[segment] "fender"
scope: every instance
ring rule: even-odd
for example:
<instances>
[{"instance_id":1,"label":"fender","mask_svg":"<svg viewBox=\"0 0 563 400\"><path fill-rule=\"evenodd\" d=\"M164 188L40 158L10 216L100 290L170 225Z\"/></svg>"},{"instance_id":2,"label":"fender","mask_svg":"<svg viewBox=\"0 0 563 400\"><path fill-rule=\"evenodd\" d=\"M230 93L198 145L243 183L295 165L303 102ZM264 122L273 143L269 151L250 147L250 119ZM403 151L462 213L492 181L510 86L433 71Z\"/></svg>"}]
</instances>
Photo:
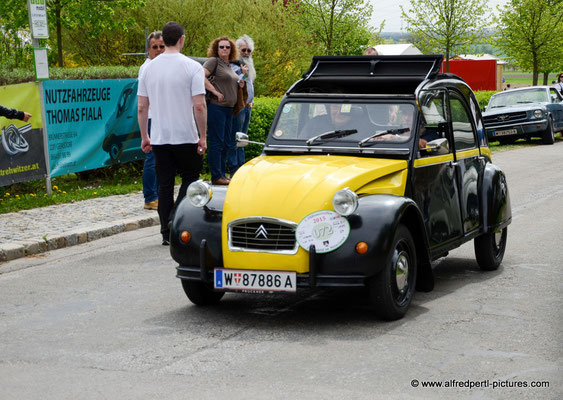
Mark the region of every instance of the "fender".
<instances>
[{"instance_id":1,"label":"fender","mask_svg":"<svg viewBox=\"0 0 563 400\"><path fill-rule=\"evenodd\" d=\"M222 222L223 208L226 192L226 188L213 186L213 194L212 198L208 204L202 208L194 207L186 197L180 202L175 213L171 228L170 251L172 258L181 265L199 267L200 263L200 247L202 240L206 239L206 260L208 268L222 267L221 226ZM187 244L180 241L181 232L187 230L191 235L191 239Z\"/></svg>"},{"instance_id":2,"label":"fender","mask_svg":"<svg viewBox=\"0 0 563 400\"><path fill-rule=\"evenodd\" d=\"M326 275L339 274L357 274L369 277L378 274L386 263L392 244L394 233L399 223L403 223L410 229L416 244L418 257L427 262L429 261L428 242L423 224L422 214L413 200L405 197L390 195L368 195L360 198L358 208L355 213L348 217L351 229L348 239L342 246L333 252L317 255L319 263L319 272ZM368 252L360 256L355 250L356 244L362 241L368 244Z\"/></svg>"},{"instance_id":3,"label":"fender","mask_svg":"<svg viewBox=\"0 0 563 400\"><path fill-rule=\"evenodd\" d=\"M512 218L510 198L505 174L499 167L491 163L487 163L483 175L483 180L480 192L481 214L481 230L483 234L497 229L506 227L510 223Z\"/></svg>"}]
</instances>

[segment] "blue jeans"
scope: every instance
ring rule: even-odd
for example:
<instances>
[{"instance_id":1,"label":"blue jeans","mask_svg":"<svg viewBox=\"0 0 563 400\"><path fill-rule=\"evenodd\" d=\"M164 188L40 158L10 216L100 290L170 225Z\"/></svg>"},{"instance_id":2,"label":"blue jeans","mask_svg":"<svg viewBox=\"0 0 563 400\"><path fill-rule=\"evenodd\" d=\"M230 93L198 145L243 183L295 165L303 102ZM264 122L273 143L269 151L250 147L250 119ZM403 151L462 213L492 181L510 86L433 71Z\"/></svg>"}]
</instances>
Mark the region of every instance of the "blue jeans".
<instances>
[{"instance_id":1,"label":"blue jeans","mask_svg":"<svg viewBox=\"0 0 563 400\"><path fill-rule=\"evenodd\" d=\"M227 149L231 142L235 140L231 130L233 107L226 107L213 104L207 104L208 152L208 161L212 182L226 176L226 169Z\"/></svg>"},{"instance_id":2,"label":"blue jeans","mask_svg":"<svg viewBox=\"0 0 563 400\"><path fill-rule=\"evenodd\" d=\"M227 158L227 162L232 175L245 163L245 158L244 147L236 147L236 136L228 149ZM232 133L234 136L238 132L248 133L249 121L250 121L251 109L246 107L241 110L239 114L238 114L232 118Z\"/></svg>"},{"instance_id":3,"label":"blue jeans","mask_svg":"<svg viewBox=\"0 0 563 400\"><path fill-rule=\"evenodd\" d=\"M143 192L145 203L149 203L158 199L158 185L155 167L155 161L154 154L152 151L146 154L146 158L144 164L142 176ZM148 133L150 138L151 121L149 118L148 123Z\"/></svg>"}]
</instances>

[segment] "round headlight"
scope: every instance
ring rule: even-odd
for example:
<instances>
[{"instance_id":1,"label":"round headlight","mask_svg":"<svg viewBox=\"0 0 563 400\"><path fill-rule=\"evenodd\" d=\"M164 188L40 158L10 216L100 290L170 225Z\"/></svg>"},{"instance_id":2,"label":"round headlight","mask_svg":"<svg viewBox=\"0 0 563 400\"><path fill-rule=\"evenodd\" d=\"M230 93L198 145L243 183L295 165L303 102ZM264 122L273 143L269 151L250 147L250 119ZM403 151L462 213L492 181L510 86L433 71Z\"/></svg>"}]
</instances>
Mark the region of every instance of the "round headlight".
<instances>
[{"instance_id":1,"label":"round headlight","mask_svg":"<svg viewBox=\"0 0 563 400\"><path fill-rule=\"evenodd\" d=\"M358 206L358 197L354 192L347 188L337 191L334 196L332 201L333 207L336 212L342 216L348 216L355 212Z\"/></svg>"},{"instance_id":2,"label":"round headlight","mask_svg":"<svg viewBox=\"0 0 563 400\"><path fill-rule=\"evenodd\" d=\"M534 114L533 112L535 118L539 118L538 119L543 117L543 114L542 110L538 110L540 109L536 110L535 109Z\"/></svg>"},{"instance_id":3,"label":"round headlight","mask_svg":"<svg viewBox=\"0 0 563 400\"><path fill-rule=\"evenodd\" d=\"M206 205L211 200L212 196L212 190L209 184L205 183L201 179L190 184L187 190L187 194L186 195L191 204L196 207L202 207Z\"/></svg>"}]
</instances>

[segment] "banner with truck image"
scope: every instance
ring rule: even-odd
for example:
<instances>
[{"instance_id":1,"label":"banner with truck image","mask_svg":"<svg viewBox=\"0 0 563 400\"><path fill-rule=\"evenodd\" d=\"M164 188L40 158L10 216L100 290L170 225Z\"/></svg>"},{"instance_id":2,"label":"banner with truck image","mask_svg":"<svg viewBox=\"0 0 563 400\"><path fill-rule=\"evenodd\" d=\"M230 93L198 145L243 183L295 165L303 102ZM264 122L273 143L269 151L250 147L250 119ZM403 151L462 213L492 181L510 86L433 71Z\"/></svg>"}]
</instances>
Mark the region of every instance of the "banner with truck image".
<instances>
[{"instance_id":1,"label":"banner with truck image","mask_svg":"<svg viewBox=\"0 0 563 400\"><path fill-rule=\"evenodd\" d=\"M137 79L107 79L102 80L53 80L44 82L45 124L48 135L50 170L53 177L70 173L88 170L145 158L140 146L141 140L137 117Z\"/></svg>"},{"instance_id":2,"label":"banner with truck image","mask_svg":"<svg viewBox=\"0 0 563 400\"><path fill-rule=\"evenodd\" d=\"M0 104L9 108L13 108L30 113L32 117L28 122L0 117L0 186L5 186L16 183L45 178L46 174L46 169L44 145L44 133L41 113L39 83L25 83L0 87Z\"/></svg>"}]
</instances>

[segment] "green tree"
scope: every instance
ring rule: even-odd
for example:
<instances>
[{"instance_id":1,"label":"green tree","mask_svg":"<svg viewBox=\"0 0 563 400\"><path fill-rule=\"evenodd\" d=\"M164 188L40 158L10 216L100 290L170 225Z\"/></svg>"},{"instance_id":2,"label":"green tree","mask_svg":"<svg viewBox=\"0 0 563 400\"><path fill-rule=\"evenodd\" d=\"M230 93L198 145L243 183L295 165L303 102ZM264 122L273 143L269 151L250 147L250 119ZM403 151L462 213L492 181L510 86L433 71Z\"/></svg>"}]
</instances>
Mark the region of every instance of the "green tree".
<instances>
[{"instance_id":1,"label":"green tree","mask_svg":"<svg viewBox=\"0 0 563 400\"><path fill-rule=\"evenodd\" d=\"M129 30L129 34L120 38L123 44L121 52L138 52L144 50L144 28L148 27L149 31L160 29L167 21L174 20L183 25L186 31L186 42L183 53L189 56L205 57L209 45L215 38L225 35L235 40L245 33L254 39L256 47L253 57L257 71L256 94L262 96L275 96L283 94L287 88L305 72L310 64L312 55L320 53L319 46L301 24L299 6L291 2L273 2L269 0L239 0L235 2L227 2L220 0L147 0L145 8L123 12L135 19L135 26Z\"/></svg>"},{"instance_id":2,"label":"green tree","mask_svg":"<svg viewBox=\"0 0 563 400\"><path fill-rule=\"evenodd\" d=\"M411 0L408 10L401 6L402 17L407 24L407 30L418 39L417 45L423 53L444 53L446 60L446 71L449 71L449 59L457 55L469 52L474 45L482 43L488 35L487 29L490 24L486 0Z\"/></svg>"},{"instance_id":3,"label":"green tree","mask_svg":"<svg viewBox=\"0 0 563 400\"><path fill-rule=\"evenodd\" d=\"M96 37L105 31L118 28L122 31L126 31L127 27L132 21L128 19L124 20L115 17L116 10L138 7L144 5L144 0L46 0L48 22L50 26L51 36L47 41L49 48L57 48L57 61L59 66L63 66L64 61L63 52L63 31L76 29L80 30L82 39ZM0 13L2 17L0 24L14 38L26 31L29 32L26 0L1 0L0 5Z\"/></svg>"},{"instance_id":4,"label":"green tree","mask_svg":"<svg viewBox=\"0 0 563 400\"><path fill-rule=\"evenodd\" d=\"M369 27L368 22L373 10L369 0L301 0L299 4L300 16L306 30L312 33L315 40L322 44L325 55L346 55L361 54L370 41L372 34Z\"/></svg>"},{"instance_id":5,"label":"green tree","mask_svg":"<svg viewBox=\"0 0 563 400\"><path fill-rule=\"evenodd\" d=\"M563 0L512 0L502 8L499 7L499 16L497 20L498 31L496 41L500 48L506 53L507 57L513 61L526 71L532 71L533 77L533 85L538 85L538 76L540 72L544 72L544 84L547 84L547 77L550 72L561 67L562 62L563 34Z\"/></svg>"}]
</instances>

